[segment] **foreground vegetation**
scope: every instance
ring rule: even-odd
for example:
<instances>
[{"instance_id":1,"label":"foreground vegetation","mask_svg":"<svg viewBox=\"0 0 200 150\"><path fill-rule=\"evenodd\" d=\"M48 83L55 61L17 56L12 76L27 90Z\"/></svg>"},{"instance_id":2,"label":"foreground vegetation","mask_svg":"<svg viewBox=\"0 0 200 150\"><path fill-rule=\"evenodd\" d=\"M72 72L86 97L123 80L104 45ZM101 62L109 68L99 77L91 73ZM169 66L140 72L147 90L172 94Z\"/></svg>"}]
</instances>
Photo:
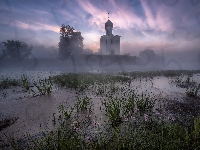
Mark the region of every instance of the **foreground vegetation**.
<instances>
[{"instance_id":1,"label":"foreground vegetation","mask_svg":"<svg viewBox=\"0 0 200 150\"><path fill-rule=\"evenodd\" d=\"M200 149L200 116L190 120L192 125L186 126L180 123L179 118L177 118L171 114L164 112L164 102L158 100L160 99L153 94L141 93L131 88L131 82L136 80L139 81L145 79L151 81L152 77L162 75L168 77L176 77L174 82L186 86L186 96L197 98L198 96L199 85L191 80L189 76L195 73L199 73L199 71L179 71L178 73L174 71L155 72L148 72L120 73L116 75L108 74L94 74L90 73L80 74L64 74L53 77L47 80L43 80L37 83L33 82L38 89L51 89L52 83L53 83L61 87L69 88L77 91L77 93L82 93L82 95L77 94L76 100L73 105L62 105L58 106L59 114L53 114L53 118L52 123L55 127L48 132L43 133L43 136L35 137L27 134L25 143L21 144L11 136L6 136L9 140L9 145L14 149L46 149L50 150L57 149L61 150L66 149L139 149ZM86 93L91 90L96 96L100 97L101 104L99 110L102 114L102 116L96 116L96 110L94 110L93 100ZM182 80L181 75L188 75L189 78ZM25 87L27 87L26 79L23 78ZM187 94L189 92L194 91L193 96ZM189 90L194 88L196 90Z\"/></svg>"}]
</instances>

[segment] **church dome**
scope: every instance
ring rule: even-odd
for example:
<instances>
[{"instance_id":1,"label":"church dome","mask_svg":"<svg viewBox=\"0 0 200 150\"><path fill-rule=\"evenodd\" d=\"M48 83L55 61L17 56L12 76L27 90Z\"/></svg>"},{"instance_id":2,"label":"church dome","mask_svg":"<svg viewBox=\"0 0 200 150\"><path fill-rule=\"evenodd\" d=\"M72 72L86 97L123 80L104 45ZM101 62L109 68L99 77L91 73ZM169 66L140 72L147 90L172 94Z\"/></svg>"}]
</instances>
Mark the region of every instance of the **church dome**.
<instances>
[{"instance_id":1,"label":"church dome","mask_svg":"<svg viewBox=\"0 0 200 150\"><path fill-rule=\"evenodd\" d=\"M112 27L113 29L113 24L109 19L105 24L105 30L106 28L107 27Z\"/></svg>"}]
</instances>

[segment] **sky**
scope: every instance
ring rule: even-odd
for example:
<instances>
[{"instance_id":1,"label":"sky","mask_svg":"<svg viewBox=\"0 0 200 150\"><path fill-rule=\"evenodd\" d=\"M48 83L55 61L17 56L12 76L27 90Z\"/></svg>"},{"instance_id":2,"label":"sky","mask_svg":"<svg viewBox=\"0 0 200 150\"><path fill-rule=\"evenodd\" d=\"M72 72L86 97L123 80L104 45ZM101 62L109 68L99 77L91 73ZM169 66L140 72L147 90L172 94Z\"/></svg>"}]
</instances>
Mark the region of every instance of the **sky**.
<instances>
[{"instance_id":1,"label":"sky","mask_svg":"<svg viewBox=\"0 0 200 150\"><path fill-rule=\"evenodd\" d=\"M62 24L69 25L81 33L84 39L84 49L88 48L96 52L97 52L100 47L100 37L106 34L105 29L105 23L108 19L108 12L109 14L109 18L113 23L113 35L121 35L121 54L129 53L131 55L137 55L140 50L151 49L157 52L164 51L169 52L200 51L200 0L19 0L0 0L0 41L5 41L11 39L15 39L23 41L29 44L38 45L43 45L47 47L52 46L58 47L59 38L60 36L59 32Z\"/></svg>"}]
</instances>

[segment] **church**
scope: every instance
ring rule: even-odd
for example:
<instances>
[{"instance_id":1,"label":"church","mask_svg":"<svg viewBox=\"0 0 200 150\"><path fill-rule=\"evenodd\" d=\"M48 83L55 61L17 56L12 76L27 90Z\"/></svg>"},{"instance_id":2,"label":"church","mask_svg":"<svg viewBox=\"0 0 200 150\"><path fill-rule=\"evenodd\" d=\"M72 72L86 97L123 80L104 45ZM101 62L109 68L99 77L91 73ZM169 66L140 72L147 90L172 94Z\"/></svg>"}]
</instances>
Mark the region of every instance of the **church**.
<instances>
[{"instance_id":1,"label":"church","mask_svg":"<svg viewBox=\"0 0 200 150\"><path fill-rule=\"evenodd\" d=\"M122 36L116 35L115 36L112 34L113 24L108 18L108 20L105 24L106 35L101 36L100 41L100 45L99 54L104 55L120 55L120 37Z\"/></svg>"}]
</instances>

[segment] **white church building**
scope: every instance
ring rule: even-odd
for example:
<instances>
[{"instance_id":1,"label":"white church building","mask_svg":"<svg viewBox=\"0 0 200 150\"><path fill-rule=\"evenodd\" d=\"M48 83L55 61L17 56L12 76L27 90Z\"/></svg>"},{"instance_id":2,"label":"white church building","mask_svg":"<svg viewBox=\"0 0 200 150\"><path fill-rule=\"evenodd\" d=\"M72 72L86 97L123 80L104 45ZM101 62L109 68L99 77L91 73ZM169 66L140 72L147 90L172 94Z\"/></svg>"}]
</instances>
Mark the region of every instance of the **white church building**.
<instances>
[{"instance_id":1,"label":"white church building","mask_svg":"<svg viewBox=\"0 0 200 150\"><path fill-rule=\"evenodd\" d=\"M115 36L112 34L113 24L108 18L108 20L105 24L106 35L101 36L100 41L100 45L99 54L104 55L120 55L120 37L122 36L116 35Z\"/></svg>"}]
</instances>

